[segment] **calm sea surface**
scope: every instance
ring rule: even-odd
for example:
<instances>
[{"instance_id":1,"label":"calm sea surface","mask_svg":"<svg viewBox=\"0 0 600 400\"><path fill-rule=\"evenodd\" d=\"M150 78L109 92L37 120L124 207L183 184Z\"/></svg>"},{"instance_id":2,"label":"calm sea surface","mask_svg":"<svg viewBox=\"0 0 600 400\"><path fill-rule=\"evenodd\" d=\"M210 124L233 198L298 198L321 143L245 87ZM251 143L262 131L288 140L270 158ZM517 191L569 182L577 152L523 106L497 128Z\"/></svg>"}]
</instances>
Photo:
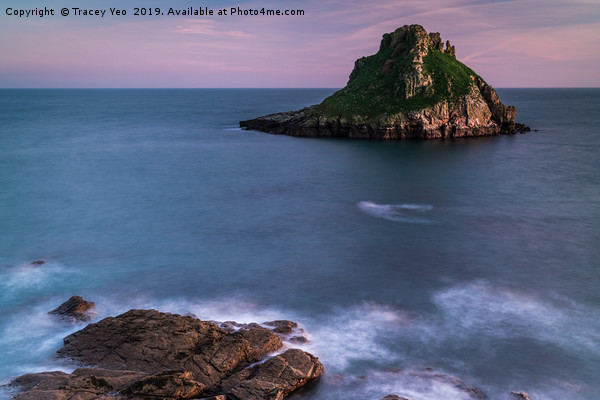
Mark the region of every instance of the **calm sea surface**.
<instances>
[{"instance_id":1,"label":"calm sea surface","mask_svg":"<svg viewBox=\"0 0 600 400\"><path fill-rule=\"evenodd\" d=\"M334 91L325 89L291 90L0 90L0 382L26 372L71 368L52 359L64 336L82 327L66 327L46 314L74 294L96 302L99 318L116 315L131 308L156 308L215 320L262 321L285 318L299 321L312 341L304 348L321 358L328 371L316 388L294 396L294 400L377 400L391 392L417 400L449 400L469 398L447 380L432 377L426 366L485 390L492 399L506 399L511 391L526 391L536 400L597 400L600 395L600 89L499 89L503 103L517 105L518 120L540 130L529 134L465 140L393 143L297 138L239 130L237 121L317 103ZM35 267L28 263L40 259L48 263Z\"/></svg>"}]
</instances>

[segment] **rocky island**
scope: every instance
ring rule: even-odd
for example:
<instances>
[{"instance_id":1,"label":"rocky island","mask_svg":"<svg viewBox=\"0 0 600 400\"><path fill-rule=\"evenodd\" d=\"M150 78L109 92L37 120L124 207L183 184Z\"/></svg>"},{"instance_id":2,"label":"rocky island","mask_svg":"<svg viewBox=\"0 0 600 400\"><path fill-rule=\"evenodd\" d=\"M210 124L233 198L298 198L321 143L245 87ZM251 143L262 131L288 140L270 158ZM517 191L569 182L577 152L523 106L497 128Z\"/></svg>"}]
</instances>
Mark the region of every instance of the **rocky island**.
<instances>
[{"instance_id":1,"label":"rocky island","mask_svg":"<svg viewBox=\"0 0 600 400\"><path fill-rule=\"evenodd\" d=\"M455 58L455 48L447 40L445 45L439 33L427 33L421 25L406 25L383 35L378 53L357 60L346 87L336 92L321 103L296 111L282 112L240 122L242 128L292 136L327 137L380 140L407 139L437 139L508 134L530 130L525 125L515 123L516 107L503 105L495 90L478 75Z\"/></svg>"}]
</instances>

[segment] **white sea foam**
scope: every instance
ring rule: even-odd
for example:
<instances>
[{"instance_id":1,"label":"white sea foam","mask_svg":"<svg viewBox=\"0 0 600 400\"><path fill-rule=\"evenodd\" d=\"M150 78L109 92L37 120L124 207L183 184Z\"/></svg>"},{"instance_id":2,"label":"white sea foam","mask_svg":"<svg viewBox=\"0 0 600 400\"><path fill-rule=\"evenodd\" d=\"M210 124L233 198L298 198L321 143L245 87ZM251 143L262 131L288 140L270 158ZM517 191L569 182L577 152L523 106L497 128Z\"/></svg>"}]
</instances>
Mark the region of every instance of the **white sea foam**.
<instances>
[{"instance_id":1,"label":"white sea foam","mask_svg":"<svg viewBox=\"0 0 600 400\"><path fill-rule=\"evenodd\" d=\"M361 376L349 376L331 375L325 378L329 388L327 396L318 396L318 398L337 399L359 399L378 400L389 394L393 394L411 399L426 400L469 400L473 398L457 385L458 380L452 382L453 377L437 371L430 373L423 373L423 371L407 369L409 370L385 371L373 371Z\"/></svg>"},{"instance_id":2,"label":"white sea foam","mask_svg":"<svg viewBox=\"0 0 600 400\"><path fill-rule=\"evenodd\" d=\"M482 281L452 286L434 293L433 300L442 313L417 316L401 308L374 303L364 303L344 308L334 308L330 314L317 317L264 306L239 298L205 301L170 300L154 302L141 299L136 306L183 314L192 313L205 320L231 320L243 323L285 319L297 321L306 331L311 342L298 346L316 355L327 367L325 386L314 398L318 400L353 399L379 399L390 393L421 400L465 400L471 398L451 380L437 379L434 374L415 373L422 362L389 348L389 338L407 336L412 344L422 341L424 347L438 347L443 352L448 340L460 340L467 344L473 337L506 338L527 336L549 341L565 347L574 346L597 352L597 336L600 329L598 312L584 309L568 301L549 303L526 293L504 288L496 288ZM550 382L544 387L528 387L532 399L557 400L565 398L580 399L574 383ZM485 388L494 400L508 399L512 387ZM405 369L401 371L378 370L378 364L383 368L392 365ZM470 382L468 376L458 376L469 385L478 386L476 382ZM458 360L454 370L463 370ZM360 365L369 365L363 371Z\"/></svg>"},{"instance_id":3,"label":"white sea foam","mask_svg":"<svg viewBox=\"0 0 600 400\"><path fill-rule=\"evenodd\" d=\"M265 307L241 298L228 298L223 300L195 301L179 299L156 301L140 298L130 301L126 306L119 302L112 302L108 299L100 299L97 303L105 305L97 310L101 316L116 315L131 308L153 308L166 312L182 314L192 314L203 320L222 321L235 321L240 323L261 322L284 319L296 321L310 342L302 344L286 344L290 347L301 348L314 354L327 366L328 373L343 373L353 362L377 362L383 360L387 361L399 355L391 353L387 346L379 341L393 332L397 332L407 325L413 323L415 316L402 309L374 303L364 303L347 308L337 308L328 316L314 317L280 309Z\"/></svg>"},{"instance_id":4,"label":"white sea foam","mask_svg":"<svg viewBox=\"0 0 600 400\"><path fill-rule=\"evenodd\" d=\"M64 266L55 262L48 262L40 266L37 266L27 263L12 267L2 269L0 272L0 299L5 301L14 297L16 293L20 293L28 291L37 291L51 283L65 272Z\"/></svg>"},{"instance_id":5,"label":"white sea foam","mask_svg":"<svg viewBox=\"0 0 600 400\"><path fill-rule=\"evenodd\" d=\"M369 201L359 201L356 205L362 212L375 217L397 222L428 224L433 222L429 219L415 216L434 209L432 205L424 204L380 204Z\"/></svg>"},{"instance_id":6,"label":"white sea foam","mask_svg":"<svg viewBox=\"0 0 600 400\"><path fill-rule=\"evenodd\" d=\"M452 329L453 335L500 337L506 338L515 337L528 337L557 345L565 349L600 354L600 312L583 306L563 298L541 299L524 291L506 288L494 287L482 281L450 287L435 294L433 300L443 312L446 329Z\"/></svg>"},{"instance_id":7,"label":"white sea foam","mask_svg":"<svg viewBox=\"0 0 600 400\"><path fill-rule=\"evenodd\" d=\"M228 131L236 131L238 132L244 130L238 125L228 125L223 127L223 130Z\"/></svg>"},{"instance_id":8,"label":"white sea foam","mask_svg":"<svg viewBox=\"0 0 600 400\"><path fill-rule=\"evenodd\" d=\"M3 318L0 330L0 354L2 354L1 366L3 374L9 373L12 377L27 373L33 373L47 371L58 371L71 372L75 367L60 362L52 358L56 350L62 345L64 337L81 328L82 325L73 326L64 324L47 312L56 306L55 301L48 301L19 309L19 313ZM12 398L14 394L10 388L4 387L0 389L0 400ZM10 376L2 384L8 383Z\"/></svg>"},{"instance_id":9,"label":"white sea foam","mask_svg":"<svg viewBox=\"0 0 600 400\"><path fill-rule=\"evenodd\" d=\"M283 311L259 305L250 301L232 296L222 300L169 299L158 300L140 297L128 299L126 304L121 301L115 301L109 298L98 298L96 309L100 317L117 315L127 311L132 308L155 309L165 312L175 313L183 315L192 314L203 320L224 321L235 321L241 323L257 322L258 323L280 319L293 319L292 315Z\"/></svg>"},{"instance_id":10,"label":"white sea foam","mask_svg":"<svg viewBox=\"0 0 600 400\"><path fill-rule=\"evenodd\" d=\"M383 359L388 360L395 357L379 339L399 330L405 325L410 323L413 317L403 310L388 306L370 303L366 303L345 309L336 309L332 316L325 321L308 319L305 323L314 340L305 348L318 355L331 371L343 371L352 361L375 361Z\"/></svg>"},{"instance_id":11,"label":"white sea foam","mask_svg":"<svg viewBox=\"0 0 600 400\"><path fill-rule=\"evenodd\" d=\"M293 347L299 347L314 353L324 361L330 370L342 370L354 360L374 360L391 357L386 347L377 341L388 332L395 331L410 323L414 316L403 310L388 306L370 303L366 303L345 309L336 309L330 317L313 317L275 308L265 307L244 299L234 297L221 300L185 300L181 299L155 300L141 298L129 299L126 305L119 301L112 301L107 298L98 298L96 310L99 318L117 315L133 308L157 309L166 312L182 314L192 314L203 320L222 321L233 321L241 323L262 322L282 319L296 321L305 331L305 336L310 340L308 344L294 344Z\"/></svg>"},{"instance_id":12,"label":"white sea foam","mask_svg":"<svg viewBox=\"0 0 600 400\"><path fill-rule=\"evenodd\" d=\"M0 400L9 400L13 398L18 392L17 388L15 387L8 386L10 380L4 380L0 381Z\"/></svg>"},{"instance_id":13,"label":"white sea foam","mask_svg":"<svg viewBox=\"0 0 600 400\"><path fill-rule=\"evenodd\" d=\"M451 286L434 294L433 300L442 313L417 316L403 309L375 303L366 303L344 308L336 308L330 313L318 317L260 305L242 298L230 297L221 300L185 299L157 300L143 297L131 298L126 301L96 297L98 319L119 314L133 308L154 308L162 311L183 314L191 313L204 320L235 321L242 323L287 319L298 322L306 331L310 343L298 346L316 355L328 368L314 399L318 400L355 399L379 399L390 393L421 400L464 400L469 398L464 391L448 380L436 379L433 375L415 373L420 362L389 348L389 339L409 334L413 343L423 342L426 347L445 346L444 340L463 336L462 340L469 341L471 335L495 337L517 335L540 335L544 338L566 346L574 334L581 346L590 346L597 336L595 332L576 332L581 329L570 312L521 292L496 288L484 282ZM8 355L14 360L15 374L59 369L69 372L69 367L52 364L51 355L61 346L61 338L82 327L65 327L46 313L61 300L54 300L39 304L10 319L0 334L2 348L22 349L23 356ZM570 390L557 384L538 388L532 397L543 395L546 400L560 399L555 393L568 394ZM469 376L459 376L469 385L479 386L469 380ZM396 366L404 370L389 371L389 366ZM587 319L584 326L598 326ZM508 393L515 388L502 388L502 393ZM598 318L597 313L586 318ZM565 329L567 335L557 334ZM549 327L552 333L542 332Z\"/></svg>"}]
</instances>

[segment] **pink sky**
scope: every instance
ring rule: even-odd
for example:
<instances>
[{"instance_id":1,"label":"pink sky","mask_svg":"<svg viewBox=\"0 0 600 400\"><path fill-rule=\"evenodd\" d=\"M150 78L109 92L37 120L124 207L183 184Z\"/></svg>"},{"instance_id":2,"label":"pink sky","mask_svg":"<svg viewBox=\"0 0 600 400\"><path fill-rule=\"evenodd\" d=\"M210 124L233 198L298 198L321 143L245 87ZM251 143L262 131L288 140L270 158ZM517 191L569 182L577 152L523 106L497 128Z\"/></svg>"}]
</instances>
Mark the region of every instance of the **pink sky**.
<instances>
[{"instance_id":1,"label":"pink sky","mask_svg":"<svg viewBox=\"0 0 600 400\"><path fill-rule=\"evenodd\" d=\"M33 8L47 6L48 2L25 0L13 4L0 0L0 87L344 87L356 58L376 53L382 34L406 24L422 24L428 32L437 31L456 46L457 58L464 62L496 87L600 87L600 0L437 0L427 1L383 0L379 2L326 0L240 0L225 4L220 0L187 3L179 0L150 0L145 4L163 8L186 8L191 5L204 6L215 10L226 7L281 9L304 9L305 16L197 17L133 17L133 7L114 0L68 0L55 7L57 14L62 6L107 9L111 7L126 8L128 17L72 17L20 18L6 15L6 7Z\"/></svg>"}]
</instances>

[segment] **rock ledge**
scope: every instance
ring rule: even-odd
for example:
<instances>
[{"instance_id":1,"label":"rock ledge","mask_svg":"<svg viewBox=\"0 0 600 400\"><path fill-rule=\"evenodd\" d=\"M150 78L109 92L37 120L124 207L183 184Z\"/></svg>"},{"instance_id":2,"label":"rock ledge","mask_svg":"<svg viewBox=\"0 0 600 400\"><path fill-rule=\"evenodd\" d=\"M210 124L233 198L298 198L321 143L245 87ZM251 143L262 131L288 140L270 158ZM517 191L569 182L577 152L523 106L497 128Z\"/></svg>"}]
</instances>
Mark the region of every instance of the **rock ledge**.
<instances>
[{"instance_id":1,"label":"rock ledge","mask_svg":"<svg viewBox=\"0 0 600 400\"><path fill-rule=\"evenodd\" d=\"M94 368L80 368L69 374L61 372L48 372L24 375L15 379L11 384L21 389L14 400L60 400L67 399L90 400L104 397L118 400L157 399L171 400L213 397L222 400L280 400L295 390L319 377L325 369L317 358L299 349L288 349L279 354L272 355L285 349L280 337L273 331L256 324L248 324L232 332L227 332L214 323L199 320L190 316L163 313L155 310L131 310L119 316L106 318L64 338L64 345L57 353L58 357L69 359L77 364ZM277 321L279 326L297 326L290 321Z\"/></svg>"}]
</instances>

